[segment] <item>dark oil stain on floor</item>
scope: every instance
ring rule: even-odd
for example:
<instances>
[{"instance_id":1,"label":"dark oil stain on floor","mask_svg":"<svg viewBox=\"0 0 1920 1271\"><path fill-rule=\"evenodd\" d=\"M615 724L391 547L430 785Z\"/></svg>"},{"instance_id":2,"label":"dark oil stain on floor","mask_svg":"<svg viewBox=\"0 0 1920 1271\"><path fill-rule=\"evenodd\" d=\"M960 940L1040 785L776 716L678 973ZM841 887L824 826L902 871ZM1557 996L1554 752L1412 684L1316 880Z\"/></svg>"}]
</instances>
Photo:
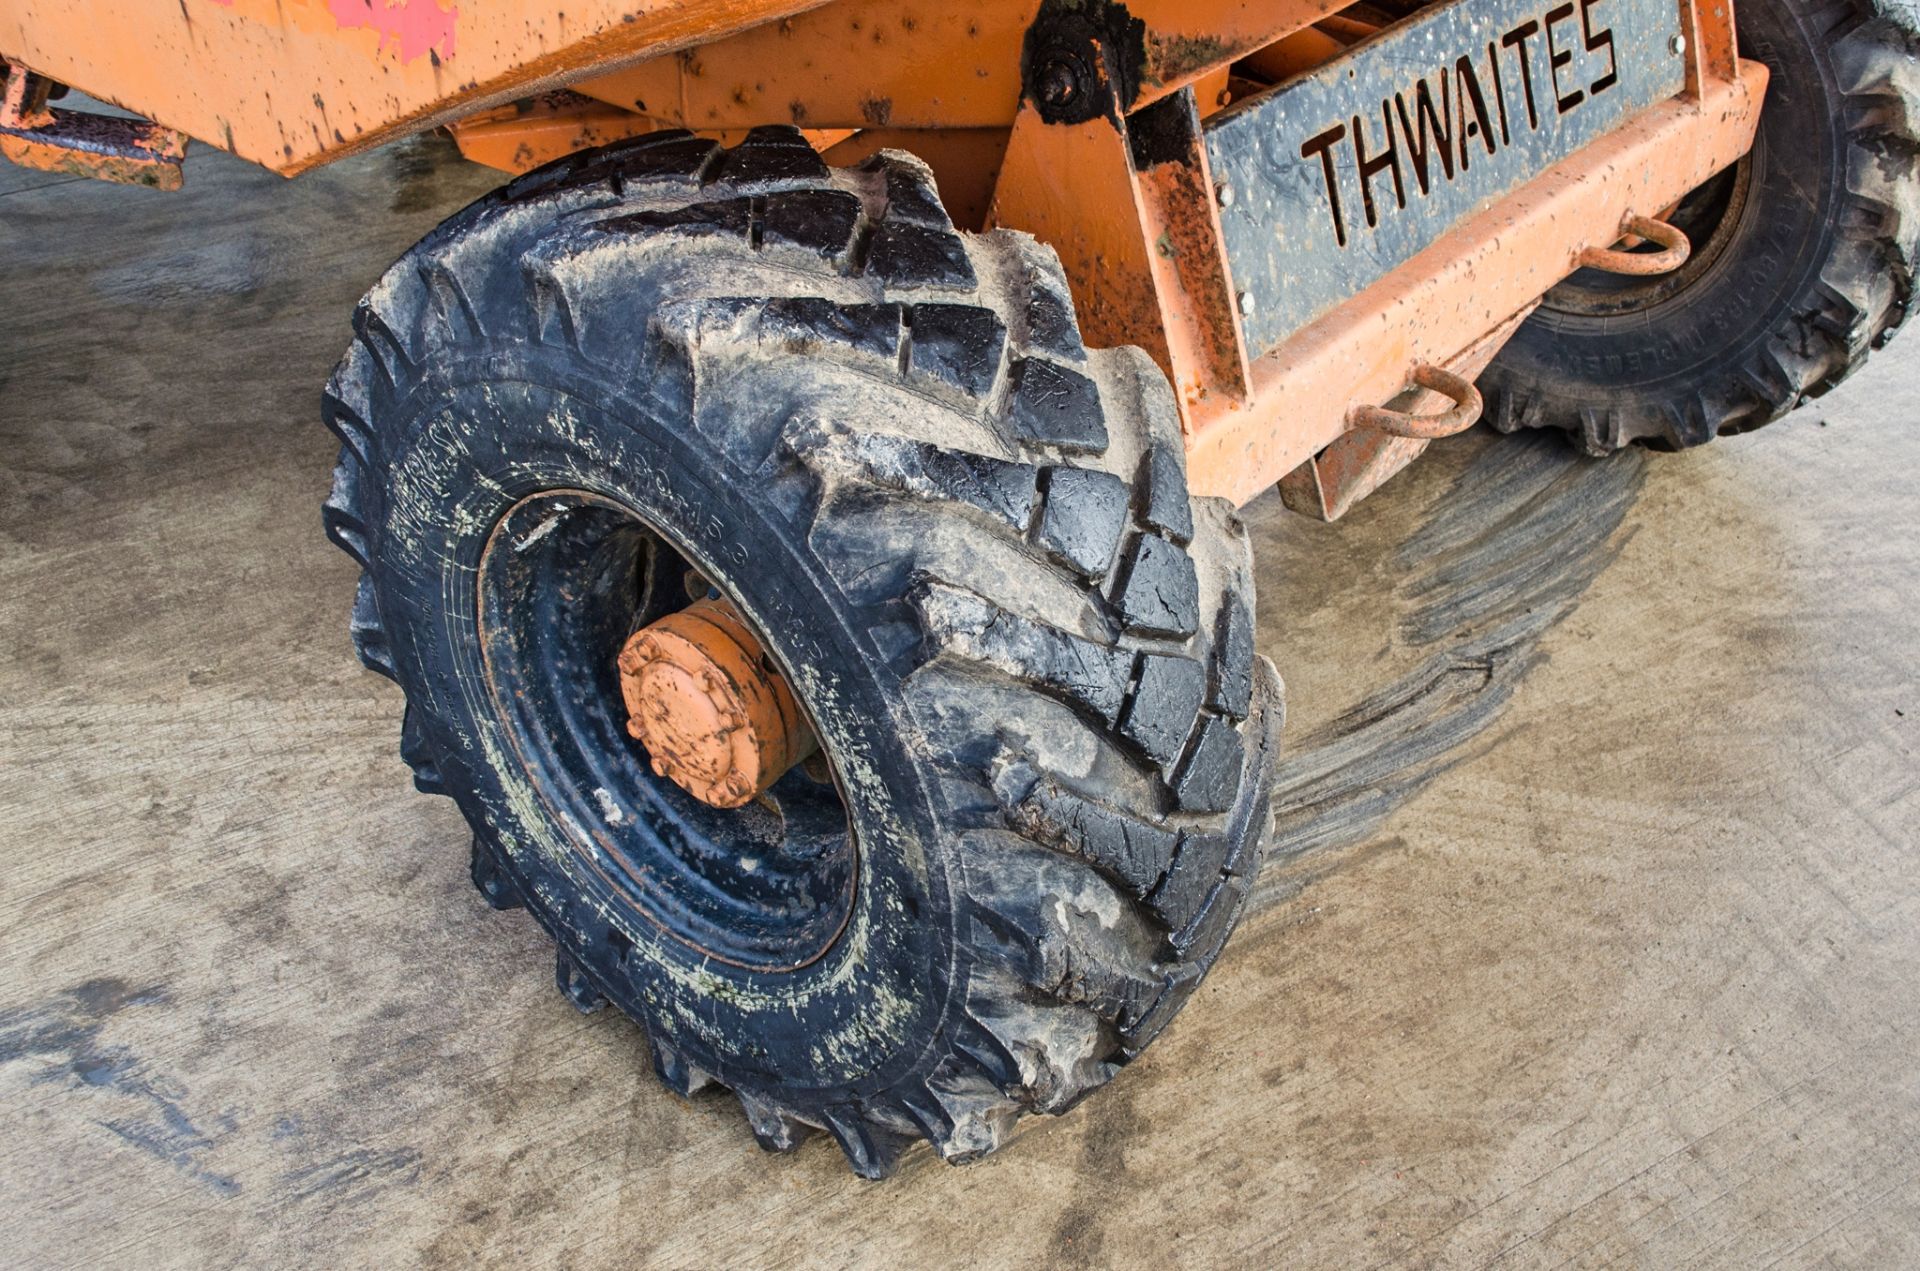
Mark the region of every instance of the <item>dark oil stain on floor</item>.
<instances>
[{"instance_id":1,"label":"dark oil stain on floor","mask_svg":"<svg viewBox=\"0 0 1920 1271\"><path fill-rule=\"evenodd\" d=\"M34 1085L60 1087L68 1098L81 1100L86 1119L101 1131L177 1171L223 1198L236 1196L255 1185L233 1170L215 1167L222 1148L232 1141L260 1138L253 1119L232 1108L207 1108L185 1080L126 1040L112 1040L105 1034L126 1014L135 1019L142 1008L153 1008L161 1020L178 1011L173 994L163 985L136 986L115 977L90 979L32 1004L0 1011L0 1064L31 1064L27 1079ZM315 1126L298 1113L275 1117L268 1137L280 1166L259 1178L279 1204L315 1202L324 1209L360 1204L390 1184L409 1185L421 1176L421 1152L410 1146L389 1148L343 1147L338 1117L322 1115Z\"/></svg>"},{"instance_id":2,"label":"dark oil stain on floor","mask_svg":"<svg viewBox=\"0 0 1920 1271\"><path fill-rule=\"evenodd\" d=\"M107 1043L102 1035L109 1020L124 1009L166 1006L170 995L161 987L136 988L118 979L102 978L84 982L37 1005L0 1012L0 1061L37 1060L42 1065L31 1079L37 1084L55 1084L77 1093L97 1092L111 1097L101 1105L95 1123L128 1144L172 1166L223 1196L240 1191L238 1179L208 1167L206 1156L234 1123L230 1114L197 1118L185 1107L186 1091L180 1082L160 1072L127 1046Z\"/></svg>"}]
</instances>

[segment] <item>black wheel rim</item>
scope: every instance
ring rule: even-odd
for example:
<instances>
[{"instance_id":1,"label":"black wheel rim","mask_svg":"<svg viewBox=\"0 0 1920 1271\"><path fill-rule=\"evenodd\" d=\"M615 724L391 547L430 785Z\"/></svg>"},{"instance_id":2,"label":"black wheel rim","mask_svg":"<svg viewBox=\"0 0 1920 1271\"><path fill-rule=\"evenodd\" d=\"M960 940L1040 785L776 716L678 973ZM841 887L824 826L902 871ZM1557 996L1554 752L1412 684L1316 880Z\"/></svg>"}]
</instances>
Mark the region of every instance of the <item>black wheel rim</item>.
<instances>
[{"instance_id":1,"label":"black wheel rim","mask_svg":"<svg viewBox=\"0 0 1920 1271\"><path fill-rule=\"evenodd\" d=\"M538 794L576 852L613 881L617 903L709 958L756 971L797 970L826 954L848 922L858 870L857 852L838 786L794 769L745 808L710 808L653 771L644 749L627 734L615 660L630 632L688 604L707 570L630 507L582 490L550 490L519 500L502 516L490 535L479 567L479 634L491 704ZM763 646L780 662L779 647L761 632Z\"/></svg>"}]
</instances>

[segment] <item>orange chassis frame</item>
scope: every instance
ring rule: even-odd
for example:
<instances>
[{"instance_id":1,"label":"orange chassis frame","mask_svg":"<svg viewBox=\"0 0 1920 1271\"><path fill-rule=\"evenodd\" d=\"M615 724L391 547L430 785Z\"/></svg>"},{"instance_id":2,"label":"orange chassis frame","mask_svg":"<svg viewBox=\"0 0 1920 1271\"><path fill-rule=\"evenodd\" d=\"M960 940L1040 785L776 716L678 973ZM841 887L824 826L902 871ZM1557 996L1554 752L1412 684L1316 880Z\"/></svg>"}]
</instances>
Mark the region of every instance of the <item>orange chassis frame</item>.
<instances>
[{"instance_id":1,"label":"orange chassis frame","mask_svg":"<svg viewBox=\"0 0 1920 1271\"><path fill-rule=\"evenodd\" d=\"M1082 123L1047 123L1023 77L1039 0L960 5L896 0L577 0L563 12L525 3L431 0L96 0L0 0L0 58L289 175L423 127L449 123L467 154L511 170L649 128L674 126L724 135L771 122L804 126L838 163L896 145L929 161L958 223L1023 229L1055 247L1064 263L1089 343L1142 345L1170 376L1180 400L1192 491L1243 503L1278 481L1290 507L1331 520L1411 460L1427 443L1354 425L1356 409L1388 402L1421 411L1439 398L1413 386L1414 368L1432 364L1471 379L1583 252L1615 243L1632 216L1657 214L1750 149L1768 72L1736 55L1731 0L1680 0L1687 86L1451 228L1425 250L1257 358L1244 342L1204 145L1142 164L1128 131L1144 110L1177 95L1199 119L1252 90L1238 72L1265 64L1273 80L1339 53L1342 0L1056 0L1065 9L1118 10L1143 26L1143 62L1124 89L1107 79L1110 111ZM48 147L32 145L35 120L0 116L0 150L16 161L50 165ZM524 101L569 85L579 95Z\"/></svg>"}]
</instances>

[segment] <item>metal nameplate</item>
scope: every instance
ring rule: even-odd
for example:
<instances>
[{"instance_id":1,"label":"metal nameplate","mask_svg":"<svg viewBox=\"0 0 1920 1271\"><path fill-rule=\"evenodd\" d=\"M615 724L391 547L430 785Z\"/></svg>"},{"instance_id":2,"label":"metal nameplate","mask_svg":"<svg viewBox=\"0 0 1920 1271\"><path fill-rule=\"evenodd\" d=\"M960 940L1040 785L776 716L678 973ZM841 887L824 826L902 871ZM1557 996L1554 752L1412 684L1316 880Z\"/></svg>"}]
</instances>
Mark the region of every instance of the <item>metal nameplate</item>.
<instances>
[{"instance_id":1,"label":"metal nameplate","mask_svg":"<svg viewBox=\"0 0 1920 1271\"><path fill-rule=\"evenodd\" d=\"M1458 0L1400 23L1317 69L1236 106L1208 123L1204 132L1213 179L1221 190L1223 240L1250 353L1256 357L1426 248L1455 223L1498 200L1563 157L1616 128L1630 116L1683 90L1685 73L1678 2L1669 0Z\"/></svg>"}]
</instances>

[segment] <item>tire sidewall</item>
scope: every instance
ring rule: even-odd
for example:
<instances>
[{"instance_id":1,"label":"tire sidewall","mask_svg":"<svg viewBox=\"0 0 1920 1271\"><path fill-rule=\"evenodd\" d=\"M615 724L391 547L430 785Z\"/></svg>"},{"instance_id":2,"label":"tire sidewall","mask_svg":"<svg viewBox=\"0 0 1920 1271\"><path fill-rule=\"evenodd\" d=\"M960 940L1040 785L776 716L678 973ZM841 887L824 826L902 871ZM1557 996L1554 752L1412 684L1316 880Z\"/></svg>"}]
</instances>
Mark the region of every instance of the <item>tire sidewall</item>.
<instances>
[{"instance_id":1,"label":"tire sidewall","mask_svg":"<svg viewBox=\"0 0 1920 1271\"><path fill-rule=\"evenodd\" d=\"M709 443L683 433L676 395L654 384L646 401L529 349L436 366L389 411L398 423L389 441L370 577L400 679L423 709L433 746L471 824L490 841L532 913L593 985L691 1064L739 1090L777 1089L788 1105L824 1107L891 1086L920 1068L955 1000L953 873L939 792L911 756L914 731L895 678L848 619L849 607L776 506L721 466ZM663 534L739 605L790 669L841 781L859 851L852 911L842 934L820 959L792 971L767 972L726 965L699 953L627 903L568 818L553 816L492 699L479 629L479 566L495 525L521 498L555 489L577 489L628 508ZM611 931L632 944L623 956Z\"/></svg>"}]
</instances>

